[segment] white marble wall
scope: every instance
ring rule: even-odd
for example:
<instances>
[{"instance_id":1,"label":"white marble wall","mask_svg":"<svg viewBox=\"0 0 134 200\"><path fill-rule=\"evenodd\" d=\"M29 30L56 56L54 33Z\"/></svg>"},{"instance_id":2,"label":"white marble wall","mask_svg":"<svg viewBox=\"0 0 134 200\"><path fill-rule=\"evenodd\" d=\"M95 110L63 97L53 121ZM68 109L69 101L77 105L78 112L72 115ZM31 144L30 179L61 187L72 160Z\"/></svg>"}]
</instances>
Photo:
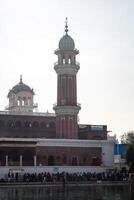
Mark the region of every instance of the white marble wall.
<instances>
[{"instance_id":1,"label":"white marble wall","mask_svg":"<svg viewBox=\"0 0 134 200\"><path fill-rule=\"evenodd\" d=\"M73 173L82 172L92 172L90 173L97 172L103 172L107 169L110 169L107 167L91 166L79 166L75 167L67 166L52 166L54 167L50 166L51 167L45 166L38 166L36 167L32 166L34 167L29 166L25 167L14 167L16 166L11 167L7 167L3 166L5 167L0 167L0 178L7 178L7 176L8 172L12 170L12 172L18 172L22 174L27 173L37 173L46 172L55 173L60 172L58 173L65 172Z\"/></svg>"}]
</instances>

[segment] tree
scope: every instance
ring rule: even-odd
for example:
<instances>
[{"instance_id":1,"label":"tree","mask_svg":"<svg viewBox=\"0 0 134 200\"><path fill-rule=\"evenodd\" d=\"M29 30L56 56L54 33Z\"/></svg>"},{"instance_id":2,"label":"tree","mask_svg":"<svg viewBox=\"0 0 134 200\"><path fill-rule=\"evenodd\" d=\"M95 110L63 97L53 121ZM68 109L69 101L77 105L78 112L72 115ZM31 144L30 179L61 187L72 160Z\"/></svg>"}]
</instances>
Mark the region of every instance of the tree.
<instances>
[{"instance_id":1,"label":"tree","mask_svg":"<svg viewBox=\"0 0 134 200\"><path fill-rule=\"evenodd\" d=\"M130 131L132 132L124 133L121 137L121 143L124 144L128 144L128 146L126 152L126 162L130 168L130 170L132 170L133 172L134 168L134 131Z\"/></svg>"},{"instance_id":2,"label":"tree","mask_svg":"<svg viewBox=\"0 0 134 200\"><path fill-rule=\"evenodd\" d=\"M126 162L130 168L130 170L132 170L133 172L134 168L134 144L129 144L126 152Z\"/></svg>"},{"instance_id":3,"label":"tree","mask_svg":"<svg viewBox=\"0 0 134 200\"><path fill-rule=\"evenodd\" d=\"M124 144L134 144L134 131L132 131L130 132L124 133L121 137L121 143Z\"/></svg>"}]
</instances>

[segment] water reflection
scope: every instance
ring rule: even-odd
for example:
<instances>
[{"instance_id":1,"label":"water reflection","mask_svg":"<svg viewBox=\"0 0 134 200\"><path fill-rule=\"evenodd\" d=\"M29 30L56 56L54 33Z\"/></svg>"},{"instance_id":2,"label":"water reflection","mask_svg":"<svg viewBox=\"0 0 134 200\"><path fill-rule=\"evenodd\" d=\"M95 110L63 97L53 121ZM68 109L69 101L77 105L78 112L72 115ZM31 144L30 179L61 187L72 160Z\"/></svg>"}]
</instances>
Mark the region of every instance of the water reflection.
<instances>
[{"instance_id":1,"label":"water reflection","mask_svg":"<svg viewBox=\"0 0 134 200\"><path fill-rule=\"evenodd\" d=\"M18 187L0 188L0 200L127 200L133 200L134 198L134 194L130 194L129 187L123 186L125 187L119 186L92 186L81 186L76 187L72 186L62 187L48 187L44 186L42 187Z\"/></svg>"}]
</instances>

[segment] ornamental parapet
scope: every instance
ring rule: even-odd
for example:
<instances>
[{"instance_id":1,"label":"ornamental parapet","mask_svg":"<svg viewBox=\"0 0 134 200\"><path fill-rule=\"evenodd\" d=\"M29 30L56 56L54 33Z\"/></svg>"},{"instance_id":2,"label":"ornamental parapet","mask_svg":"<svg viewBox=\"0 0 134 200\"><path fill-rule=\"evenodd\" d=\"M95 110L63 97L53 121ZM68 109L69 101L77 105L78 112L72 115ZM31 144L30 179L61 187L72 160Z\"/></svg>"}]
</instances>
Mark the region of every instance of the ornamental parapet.
<instances>
[{"instance_id":1,"label":"ornamental parapet","mask_svg":"<svg viewBox=\"0 0 134 200\"><path fill-rule=\"evenodd\" d=\"M19 110L20 109L21 110L25 108L27 109L30 108L28 109L33 109L38 107L38 103L34 103L31 105L15 105L17 104L5 106L5 110L15 109Z\"/></svg>"},{"instance_id":2,"label":"ornamental parapet","mask_svg":"<svg viewBox=\"0 0 134 200\"><path fill-rule=\"evenodd\" d=\"M79 112L81 108L81 105L78 103L77 105L71 106L60 105L54 104L53 106L54 112L55 110L56 115L77 115Z\"/></svg>"},{"instance_id":3,"label":"ornamental parapet","mask_svg":"<svg viewBox=\"0 0 134 200\"><path fill-rule=\"evenodd\" d=\"M33 116L42 116L51 117L55 117L56 116L55 113L51 113L45 112L47 113L43 112L45 113L41 112L24 112L26 111L22 112L18 112L13 110L14 111L9 110L7 111L0 111L0 115L18 115Z\"/></svg>"},{"instance_id":4,"label":"ornamental parapet","mask_svg":"<svg viewBox=\"0 0 134 200\"><path fill-rule=\"evenodd\" d=\"M57 62L54 64L54 68L57 74L69 74L73 75L71 74L76 75L79 69L80 69L80 65L77 61L76 64L60 64Z\"/></svg>"}]
</instances>

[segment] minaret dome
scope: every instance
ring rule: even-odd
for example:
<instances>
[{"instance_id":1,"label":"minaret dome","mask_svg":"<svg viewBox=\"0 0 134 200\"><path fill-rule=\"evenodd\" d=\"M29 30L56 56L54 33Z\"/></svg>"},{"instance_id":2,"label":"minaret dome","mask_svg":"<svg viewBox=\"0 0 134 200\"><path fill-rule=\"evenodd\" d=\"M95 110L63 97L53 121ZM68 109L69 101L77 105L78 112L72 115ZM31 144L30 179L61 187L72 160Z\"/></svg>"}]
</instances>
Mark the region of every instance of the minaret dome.
<instances>
[{"instance_id":1,"label":"minaret dome","mask_svg":"<svg viewBox=\"0 0 134 200\"><path fill-rule=\"evenodd\" d=\"M68 24L67 19L66 17L65 28L65 35L60 39L59 44L59 49L64 51L65 50L74 50L75 46L74 40L71 38L72 37L68 35Z\"/></svg>"}]
</instances>

